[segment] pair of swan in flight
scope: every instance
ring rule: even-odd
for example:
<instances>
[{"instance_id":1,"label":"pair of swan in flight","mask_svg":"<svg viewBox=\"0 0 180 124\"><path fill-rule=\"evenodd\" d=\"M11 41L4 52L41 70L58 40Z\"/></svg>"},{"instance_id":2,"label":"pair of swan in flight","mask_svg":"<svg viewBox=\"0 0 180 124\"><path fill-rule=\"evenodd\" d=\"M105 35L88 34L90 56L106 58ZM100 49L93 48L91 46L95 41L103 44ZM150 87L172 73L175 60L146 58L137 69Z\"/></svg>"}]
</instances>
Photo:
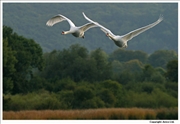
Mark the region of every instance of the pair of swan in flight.
<instances>
[{"instance_id":1,"label":"pair of swan in flight","mask_svg":"<svg viewBox=\"0 0 180 124\"><path fill-rule=\"evenodd\" d=\"M53 17L49 20L47 21L46 25L49 26L53 26L53 25L66 20L69 24L70 26L70 30L68 31L62 31L62 34L71 34L76 37L78 37L85 38L84 33L91 28L95 27L99 27L106 35L108 37L112 40L114 41L114 42L117 46L126 48L127 46L127 42L133 38L134 37L155 26L160 23L163 19L163 17L164 16L160 15L158 20L153 23L152 23L148 25L137 29L129 32L129 33L126 34L121 36L119 35L115 35L108 29L96 22L87 17L84 13L84 12L82 13L84 17L89 23L83 25L78 27L76 26L75 25L71 20L64 16L60 14L57 15Z\"/></svg>"}]
</instances>

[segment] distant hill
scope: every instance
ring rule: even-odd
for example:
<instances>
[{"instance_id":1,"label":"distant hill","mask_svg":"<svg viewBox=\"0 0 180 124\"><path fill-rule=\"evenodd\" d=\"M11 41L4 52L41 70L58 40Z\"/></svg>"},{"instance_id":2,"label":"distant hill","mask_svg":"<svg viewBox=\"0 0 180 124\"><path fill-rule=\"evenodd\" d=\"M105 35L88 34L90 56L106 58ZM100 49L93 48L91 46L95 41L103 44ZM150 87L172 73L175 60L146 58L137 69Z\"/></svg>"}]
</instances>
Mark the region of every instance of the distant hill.
<instances>
[{"instance_id":1,"label":"distant hill","mask_svg":"<svg viewBox=\"0 0 180 124\"><path fill-rule=\"evenodd\" d=\"M87 48L91 51L95 49L100 48L109 53L113 52L114 50L118 48L113 42L106 37L104 33L97 28L91 29L85 33L85 39L75 37L71 35L61 35L62 30L69 30L69 26L66 21L59 23L52 27L48 27L45 25L48 19L57 14L62 14L70 19L78 26L82 25L87 23L82 14L83 11L87 16L103 25L111 30L115 34L122 35L137 28L144 26L153 22L157 20L160 14L164 14L164 20L159 24L153 28L134 38L128 42L128 49L135 50L141 50L150 53L160 49L169 49L173 50L178 51L178 3L3 3L3 25L9 26L16 32L20 35L22 35L25 37L33 39L42 46L44 52L55 50L53 49L61 50L68 47L73 44L78 43Z\"/></svg>"}]
</instances>

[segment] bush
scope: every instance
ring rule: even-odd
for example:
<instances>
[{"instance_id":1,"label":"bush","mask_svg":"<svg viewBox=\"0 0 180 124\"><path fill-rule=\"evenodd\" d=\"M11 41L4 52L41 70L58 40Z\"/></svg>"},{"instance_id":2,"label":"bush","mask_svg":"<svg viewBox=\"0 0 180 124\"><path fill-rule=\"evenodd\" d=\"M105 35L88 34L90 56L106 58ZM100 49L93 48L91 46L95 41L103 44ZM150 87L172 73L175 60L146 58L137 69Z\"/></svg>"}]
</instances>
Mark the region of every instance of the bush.
<instances>
[{"instance_id":1,"label":"bush","mask_svg":"<svg viewBox=\"0 0 180 124\"><path fill-rule=\"evenodd\" d=\"M124 85L130 82L135 82L135 74L131 72L125 70L125 71L122 72L117 75L115 76L117 77L115 77L118 82Z\"/></svg>"},{"instance_id":2,"label":"bush","mask_svg":"<svg viewBox=\"0 0 180 124\"><path fill-rule=\"evenodd\" d=\"M163 76L158 72L157 72L151 75L151 81L155 83L162 83L160 84L165 83L166 80L164 76Z\"/></svg>"},{"instance_id":3,"label":"bush","mask_svg":"<svg viewBox=\"0 0 180 124\"><path fill-rule=\"evenodd\" d=\"M141 90L133 90L135 91L131 90L127 91L125 95L124 104L125 106L123 107L135 107L152 108L156 108L165 107L169 108L172 107L176 107L178 106L178 102L177 98L174 97L159 89L154 87L153 90L151 89L149 89L153 91L149 92L150 91L146 92L136 92ZM152 88L151 84L150 86L149 84L150 87L147 88Z\"/></svg>"},{"instance_id":4,"label":"bush","mask_svg":"<svg viewBox=\"0 0 180 124\"><path fill-rule=\"evenodd\" d=\"M114 92L112 92L108 89L103 89L103 91L102 89L98 95L102 100L105 104L106 107L114 107L114 105L116 101L116 99L113 93Z\"/></svg>"},{"instance_id":5,"label":"bush","mask_svg":"<svg viewBox=\"0 0 180 124\"><path fill-rule=\"evenodd\" d=\"M159 89L154 89L154 91L152 93L153 98L156 100L157 106L155 107L168 107L166 108L173 107L177 107L178 105L178 100L172 96L171 96L165 92L164 92Z\"/></svg>"},{"instance_id":6,"label":"bush","mask_svg":"<svg viewBox=\"0 0 180 124\"><path fill-rule=\"evenodd\" d=\"M122 91L122 85L116 81L108 80L106 80L100 83L100 84L102 88L104 88L108 89L115 95L120 94Z\"/></svg>"},{"instance_id":7,"label":"bush","mask_svg":"<svg viewBox=\"0 0 180 124\"><path fill-rule=\"evenodd\" d=\"M76 89L75 89L74 93L74 97L73 106L75 108L83 108L84 105L82 105L83 103L84 102L91 99L95 96L94 92L92 91L93 90L84 86L80 86Z\"/></svg>"},{"instance_id":8,"label":"bush","mask_svg":"<svg viewBox=\"0 0 180 124\"><path fill-rule=\"evenodd\" d=\"M72 109L73 105L74 96L74 92L70 90L64 90L62 91L57 93L57 97L59 101L60 101L62 106L61 105L62 109Z\"/></svg>"},{"instance_id":9,"label":"bush","mask_svg":"<svg viewBox=\"0 0 180 124\"><path fill-rule=\"evenodd\" d=\"M92 108L97 108L97 106L94 100L90 99L86 100L81 103L81 108L85 109Z\"/></svg>"},{"instance_id":10,"label":"bush","mask_svg":"<svg viewBox=\"0 0 180 124\"><path fill-rule=\"evenodd\" d=\"M157 111L156 119L157 118L158 119L164 119L162 120L166 119L167 120L172 120L170 119L174 120L177 120L178 118L178 109L161 109Z\"/></svg>"},{"instance_id":11,"label":"bush","mask_svg":"<svg viewBox=\"0 0 180 124\"><path fill-rule=\"evenodd\" d=\"M37 109L35 110L52 109L58 109L62 108L62 106L61 104L56 97L55 94L51 93L51 95L48 91L42 90L41 90L38 92L29 93L25 95L20 94L12 95L4 96L10 99L10 102L6 102L7 101L5 100L6 104L5 102L5 109L8 110L18 111L23 110L32 110Z\"/></svg>"},{"instance_id":12,"label":"bush","mask_svg":"<svg viewBox=\"0 0 180 124\"><path fill-rule=\"evenodd\" d=\"M9 105L11 102L11 95L7 94L9 95L4 95L3 93L3 111L7 111L10 110Z\"/></svg>"},{"instance_id":13,"label":"bush","mask_svg":"<svg viewBox=\"0 0 180 124\"><path fill-rule=\"evenodd\" d=\"M44 97L39 98L42 100L38 102L34 105L34 109L39 110L44 110L48 109L53 110L62 108L61 104L55 96L51 95L48 95L50 96Z\"/></svg>"},{"instance_id":14,"label":"bush","mask_svg":"<svg viewBox=\"0 0 180 124\"><path fill-rule=\"evenodd\" d=\"M149 108L154 108L156 105L156 101L152 96L152 95L145 92L140 92L140 93L132 91L128 91L130 92L127 92L126 99L126 107L134 107Z\"/></svg>"},{"instance_id":15,"label":"bush","mask_svg":"<svg viewBox=\"0 0 180 124\"><path fill-rule=\"evenodd\" d=\"M52 84L54 85L54 90L52 91L57 92L63 90L74 90L76 85L74 81L69 78L63 78L65 79L58 80L54 83L56 84Z\"/></svg>"}]
</instances>

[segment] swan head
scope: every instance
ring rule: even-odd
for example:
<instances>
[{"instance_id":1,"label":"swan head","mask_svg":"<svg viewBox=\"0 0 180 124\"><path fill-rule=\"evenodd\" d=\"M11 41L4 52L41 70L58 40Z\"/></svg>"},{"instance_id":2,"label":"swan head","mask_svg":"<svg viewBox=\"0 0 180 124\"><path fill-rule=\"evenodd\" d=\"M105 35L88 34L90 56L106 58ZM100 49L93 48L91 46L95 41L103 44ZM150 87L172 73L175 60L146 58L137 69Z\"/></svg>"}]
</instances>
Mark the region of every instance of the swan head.
<instances>
[{"instance_id":1,"label":"swan head","mask_svg":"<svg viewBox=\"0 0 180 124\"><path fill-rule=\"evenodd\" d=\"M65 31L62 31L61 35L62 33L62 35L66 34Z\"/></svg>"},{"instance_id":2,"label":"swan head","mask_svg":"<svg viewBox=\"0 0 180 124\"><path fill-rule=\"evenodd\" d=\"M85 37L83 34L82 38L84 39Z\"/></svg>"},{"instance_id":3,"label":"swan head","mask_svg":"<svg viewBox=\"0 0 180 124\"><path fill-rule=\"evenodd\" d=\"M106 36L109 37L111 35L108 33L106 33Z\"/></svg>"}]
</instances>

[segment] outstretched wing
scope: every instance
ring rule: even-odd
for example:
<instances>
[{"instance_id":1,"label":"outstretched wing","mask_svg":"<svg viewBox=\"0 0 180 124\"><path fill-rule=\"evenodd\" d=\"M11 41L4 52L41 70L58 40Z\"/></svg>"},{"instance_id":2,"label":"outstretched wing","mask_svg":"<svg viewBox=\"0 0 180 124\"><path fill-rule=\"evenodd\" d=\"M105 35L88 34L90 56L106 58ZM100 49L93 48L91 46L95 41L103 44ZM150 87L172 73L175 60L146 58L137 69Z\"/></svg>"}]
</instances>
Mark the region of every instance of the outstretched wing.
<instances>
[{"instance_id":1,"label":"outstretched wing","mask_svg":"<svg viewBox=\"0 0 180 124\"><path fill-rule=\"evenodd\" d=\"M160 15L158 20L155 22L146 26L139 28L128 33L122 36L122 40L127 41L131 40L132 38L140 34L153 27L160 23L163 19L163 17L164 16Z\"/></svg>"},{"instance_id":2,"label":"outstretched wing","mask_svg":"<svg viewBox=\"0 0 180 124\"><path fill-rule=\"evenodd\" d=\"M86 20L87 20L92 23L93 23L99 27L100 27L103 32L107 34L108 33L112 36L114 37L115 35L108 29L98 23L94 21L93 21L87 17L84 13L85 12L82 13Z\"/></svg>"},{"instance_id":3,"label":"outstretched wing","mask_svg":"<svg viewBox=\"0 0 180 124\"><path fill-rule=\"evenodd\" d=\"M75 25L71 20L64 16L60 14L57 15L48 20L46 24L48 26L53 26L53 25L66 20L66 22L67 20L70 26L71 27L75 27Z\"/></svg>"},{"instance_id":4,"label":"outstretched wing","mask_svg":"<svg viewBox=\"0 0 180 124\"><path fill-rule=\"evenodd\" d=\"M84 25L79 28L84 31L84 32L90 29L91 28L96 27L98 26L93 23L88 23Z\"/></svg>"}]
</instances>

